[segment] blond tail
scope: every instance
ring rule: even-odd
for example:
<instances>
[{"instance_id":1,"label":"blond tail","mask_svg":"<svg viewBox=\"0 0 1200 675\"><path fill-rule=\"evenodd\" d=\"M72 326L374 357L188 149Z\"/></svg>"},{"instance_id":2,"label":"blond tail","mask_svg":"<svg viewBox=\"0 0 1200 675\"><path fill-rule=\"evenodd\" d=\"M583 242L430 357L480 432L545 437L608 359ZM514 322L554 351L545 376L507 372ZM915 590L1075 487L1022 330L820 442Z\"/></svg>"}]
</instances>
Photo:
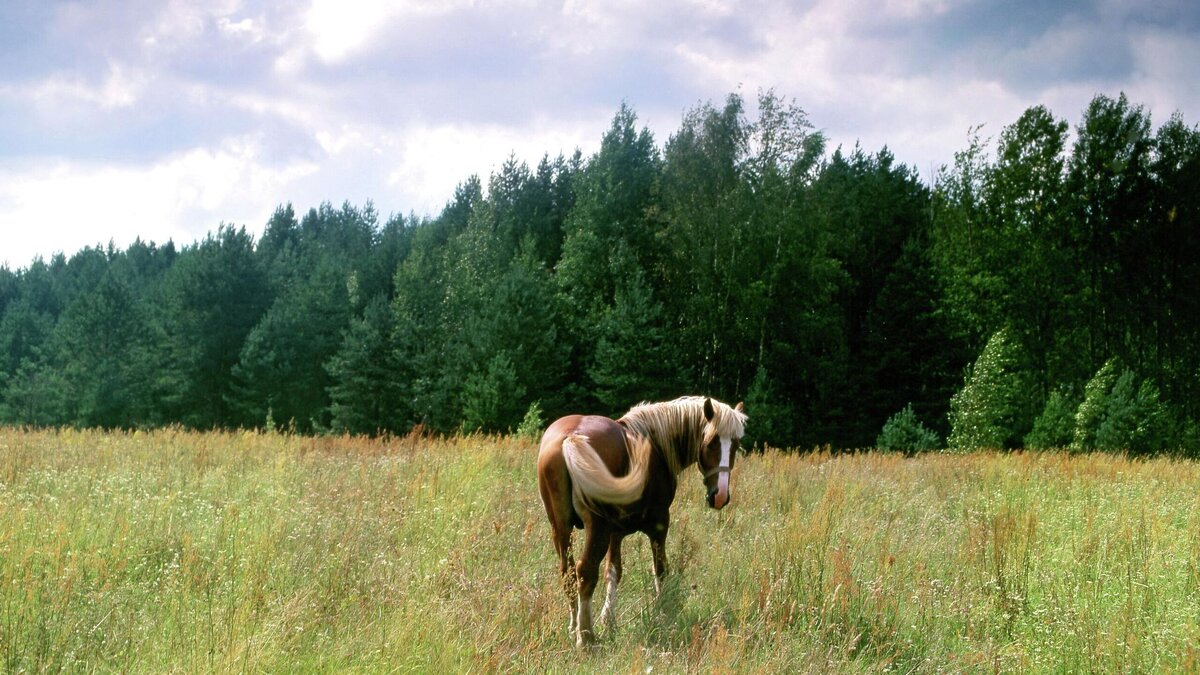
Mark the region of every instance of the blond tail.
<instances>
[{"instance_id":1,"label":"blond tail","mask_svg":"<svg viewBox=\"0 0 1200 675\"><path fill-rule=\"evenodd\" d=\"M625 476L614 477L591 445L587 436L580 434L571 434L562 443L563 456L572 479L583 495L598 502L616 505L626 505L638 500L642 495L645 487L651 446L648 438L640 436L629 437L630 451L630 470Z\"/></svg>"}]
</instances>

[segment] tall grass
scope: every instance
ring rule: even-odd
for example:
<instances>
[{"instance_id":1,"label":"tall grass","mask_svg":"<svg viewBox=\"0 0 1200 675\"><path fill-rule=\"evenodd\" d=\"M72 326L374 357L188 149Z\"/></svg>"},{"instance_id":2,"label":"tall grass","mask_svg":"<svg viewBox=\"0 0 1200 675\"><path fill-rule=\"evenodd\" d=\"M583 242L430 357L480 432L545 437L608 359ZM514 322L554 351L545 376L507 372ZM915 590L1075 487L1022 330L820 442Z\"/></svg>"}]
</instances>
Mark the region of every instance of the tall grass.
<instances>
[{"instance_id":1,"label":"tall grass","mask_svg":"<svg viewBox=\"0 0 1200 675\"><path fill-rule=\"evenodd\" d=\"M672 572L663 596L654 598L648 546L642 536L628 538L618 624L594 649L576 651L567 636L567 613L534 477L534 443L514 438L395 439L313 438L254 433L18 431L0 429L0 671L503 671L771 672L1000 670L1005 671L1194 671L1200 637L1200 469L1196 463L1058 454L886 455L764 454L738 461L733 504L718 514L706 509L698 475L684 474L667 551Z\"/></svg>"}]
</instances>

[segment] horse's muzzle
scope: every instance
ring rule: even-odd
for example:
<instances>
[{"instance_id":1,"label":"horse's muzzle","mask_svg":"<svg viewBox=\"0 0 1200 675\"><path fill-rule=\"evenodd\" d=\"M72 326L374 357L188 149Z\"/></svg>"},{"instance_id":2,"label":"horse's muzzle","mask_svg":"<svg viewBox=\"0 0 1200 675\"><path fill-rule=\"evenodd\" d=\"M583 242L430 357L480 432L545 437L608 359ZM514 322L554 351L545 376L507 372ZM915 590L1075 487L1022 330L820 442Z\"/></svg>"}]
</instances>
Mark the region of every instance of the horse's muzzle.
<instances>
[{"instance_id":1,"label":"horse's muzzle","mask_svg":"<svg viewBox=\"0 0 1200 675\"><path fill-rule=\"evenodd\" d=\"M729 503L729 497L728 493L722 494L718 487L713 487L708 490L707 497L707 503L709 507L719 510Z\"/></svg>"}]
</instances>

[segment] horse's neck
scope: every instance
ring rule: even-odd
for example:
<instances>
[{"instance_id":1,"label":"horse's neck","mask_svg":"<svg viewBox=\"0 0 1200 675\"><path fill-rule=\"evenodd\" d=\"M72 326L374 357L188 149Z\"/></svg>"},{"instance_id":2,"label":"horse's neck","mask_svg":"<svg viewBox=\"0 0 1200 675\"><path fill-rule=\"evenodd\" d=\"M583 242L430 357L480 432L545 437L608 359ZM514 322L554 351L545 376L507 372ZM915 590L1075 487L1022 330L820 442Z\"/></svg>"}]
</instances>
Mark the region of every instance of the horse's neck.
<instances>
[{"instance_id":1,"label":"horse's neck","mask_svg":"<svg viewBox=\"0 0 1200 675\"><path fill-rule=\"evenodd\" d=\"M685 414L682 424L672 421L664 424L663 419L670 419L669 415L662 415L660 410L638 409L617 421L634 433L643 434L649 437L654 448L671 471L676 476L697 461L704 423L700 418Z\"/></svg>"},{"instance_id":2,"label":"horse's neck","mask_svg":"<svg viewBox=\"0 0 1200 675\"><path fill-rule=\"evenodd\" d=\"M677 475L697 461L700 429L699 425L689 424L662 439L660 451L664 454L664 458L674 474Z\"/></svg>"}]
</instances>

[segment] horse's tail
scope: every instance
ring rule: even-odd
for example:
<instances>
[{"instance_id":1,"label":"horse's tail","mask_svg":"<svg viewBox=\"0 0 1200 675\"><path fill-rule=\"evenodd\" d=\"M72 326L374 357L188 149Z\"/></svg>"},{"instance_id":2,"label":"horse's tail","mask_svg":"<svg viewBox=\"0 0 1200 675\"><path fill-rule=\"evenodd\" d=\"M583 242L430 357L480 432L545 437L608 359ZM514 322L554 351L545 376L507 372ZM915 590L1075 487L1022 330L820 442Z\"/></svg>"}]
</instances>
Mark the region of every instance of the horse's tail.
<instances>
[{"instance_id":1,"label":"horse's tail","mask_svg":"<svg viewBox=\"0 0 1200 675\"><path fill-rule=\"evenodd\" d=\"M647 478L651 445L648 438L638 435L626 436L629 447L630 469L626 475L617 478L612 474L591 445L588 437L581 434L571 434L562 441L563 456L572 479L583 495L598 502L616 505L630 504L642 496Z\"/></svg>"}]
</instances>

